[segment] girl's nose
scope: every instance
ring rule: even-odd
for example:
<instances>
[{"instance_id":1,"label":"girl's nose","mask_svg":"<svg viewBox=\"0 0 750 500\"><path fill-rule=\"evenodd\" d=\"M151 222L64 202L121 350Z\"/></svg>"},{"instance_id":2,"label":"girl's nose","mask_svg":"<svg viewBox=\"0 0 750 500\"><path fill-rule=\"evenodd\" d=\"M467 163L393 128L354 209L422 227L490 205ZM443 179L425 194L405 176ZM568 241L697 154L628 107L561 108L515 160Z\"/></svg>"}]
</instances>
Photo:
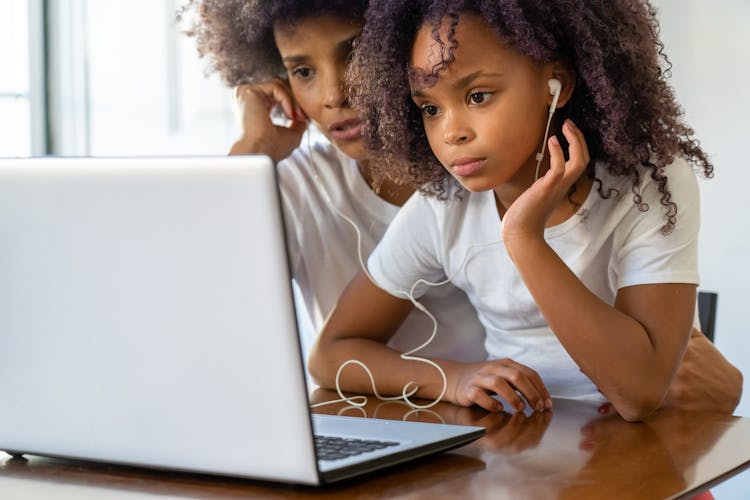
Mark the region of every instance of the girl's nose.
<instances>
[{"instance_id":1,"label":"girl's nose","mask_svg":"<svg viewBox=\"0 0 750 500\"><path fill-rule=\"evenodd\" d=\"M449 118L446 122L443 139L446 144L453 145L459 145L468 142L475 137L471 128L453 118Z\"/></svg>"}]
</instances>

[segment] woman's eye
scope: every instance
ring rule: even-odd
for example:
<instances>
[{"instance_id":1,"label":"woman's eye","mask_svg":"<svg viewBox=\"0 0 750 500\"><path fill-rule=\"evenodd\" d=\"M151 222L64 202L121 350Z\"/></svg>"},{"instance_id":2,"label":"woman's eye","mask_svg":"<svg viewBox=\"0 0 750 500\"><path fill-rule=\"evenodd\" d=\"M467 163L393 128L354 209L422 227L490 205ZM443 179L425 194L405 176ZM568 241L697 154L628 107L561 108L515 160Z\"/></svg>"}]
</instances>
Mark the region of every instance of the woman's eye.
<instances>
[{"instance_id":1,"label":"woman's eye","mask_svg":"<svg viewBox=\"0 0 750 500\"><path fill-rule=\"evenodd\" d=\"M436 106L432 105L425 105L421 107L421 109L423 114L430 117L434 116L438 114L438 109Z\"/></svg>"},{"instance_id":2,"label":"woman's eye","mask_svg":"<svg viewBox=\"0 0 750 500\"><path fill-rule=\"evenodd\" d=\"M310 77L312 74L312 69L308 67L298 67L293 70L292 73L295 77L302 79L306 79Z\"/></svg>"},{"instance_id":3,"label":"woman's eye","mask_svg":"<svg viewBox=\"0 0 750 500\"><path fill-rule=\"evenodd\" d=\"M475 93L471 93L469 98L471 103L474 104L481 104L485 102L490 97L491 93L487 92L473 92Z\"/></svg>"}]
</instances>

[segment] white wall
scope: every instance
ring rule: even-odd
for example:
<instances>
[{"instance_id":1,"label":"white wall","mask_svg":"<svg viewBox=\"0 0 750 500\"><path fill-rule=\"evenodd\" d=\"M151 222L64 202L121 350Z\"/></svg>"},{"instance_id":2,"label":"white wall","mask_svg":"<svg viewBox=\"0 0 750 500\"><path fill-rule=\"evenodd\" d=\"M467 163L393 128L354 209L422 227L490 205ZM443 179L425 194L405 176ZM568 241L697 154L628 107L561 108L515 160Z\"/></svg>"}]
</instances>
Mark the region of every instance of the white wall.
<instances>
[{"instance_id":1,"label":"white wall","mask_svg":"<svg viewBox=\"0 0 750 500\"><path fill-rule=\"evenodd\" d=\"M750 112L750 34L750 0L654 0L653 4L660 10L662 37L673 65L671 82L684 109L686 118L715 164L715 179L701 182L702 223L699 249L700 255L701 289L719 291L715 340L718 347L743 373L747 379L750 375L750 340L748 324L750 317L750 224L747 211L750 206L750 171L748 167L750 132L746 119ZM750 415L750 391L746 391L737 410L738 415Z\"/></svg>"},{"instance_id":2,"label":"white wall","mask_svg":"<svg viewBox=\"0 0 750 500\"><path fill-rule=\"evenodd\" d=\"M174 0L130 0L116 3L87 0L85 17L89 87L90 153L94 155L135 154L225 154L237 132L231 110L232 92L219 83L217 77L202 79L204 61L198 60L194 41L181 34L174 20L178 2Z\"/></svg>"},{"instance_id":3,"label":"white wall","mask_svg":"<svg viewBox=\"0 0 750 500\"><path fill-rule=\"evenodd\" d=\"M205 61L198 60L194 40L183 35L174 20L179 0L131 0L118 2L93 0L58 0L51 3L49 12L52 43L50 76L54 82L51 108L53 153L65 155L164 155L225 154L238 132L232 112L232 91L223 86L217 76L202 78Z\"/></svg>"}]
</instances>

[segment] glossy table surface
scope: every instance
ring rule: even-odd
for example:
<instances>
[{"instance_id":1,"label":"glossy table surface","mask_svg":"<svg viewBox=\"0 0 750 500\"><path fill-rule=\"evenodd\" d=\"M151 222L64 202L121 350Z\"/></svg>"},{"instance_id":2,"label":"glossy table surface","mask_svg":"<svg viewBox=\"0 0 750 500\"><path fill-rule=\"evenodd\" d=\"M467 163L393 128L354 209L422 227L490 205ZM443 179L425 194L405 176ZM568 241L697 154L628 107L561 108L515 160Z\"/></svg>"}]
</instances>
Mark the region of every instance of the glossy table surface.
<instances>
[{"instance_id":1,"label":"glossy table surface","mask_svg":"<svg viewBox=\"0 0 750 500\"><path fill-rule=\"evenodd\" d=\"M635 498L656 498L689 497L742 471L750 465L750 419L710 413L659 412L644 423L627 423L618 416L595 405L556 399L554 411L541 413L491 414L477 408L469 409L441 403L429 411L414 412L402 404L371 400L363 411L340 404L322 407L320 412L392 419L408 419L484 426L488 433L478 441L458 449L332 486L313 488L39 457L12 458L0 452L0 498L161 498L165 497L206 498L397 498ZM320 391L313 395L314 400L334 399L335 394Z\"/></svg>"}]
</instances>

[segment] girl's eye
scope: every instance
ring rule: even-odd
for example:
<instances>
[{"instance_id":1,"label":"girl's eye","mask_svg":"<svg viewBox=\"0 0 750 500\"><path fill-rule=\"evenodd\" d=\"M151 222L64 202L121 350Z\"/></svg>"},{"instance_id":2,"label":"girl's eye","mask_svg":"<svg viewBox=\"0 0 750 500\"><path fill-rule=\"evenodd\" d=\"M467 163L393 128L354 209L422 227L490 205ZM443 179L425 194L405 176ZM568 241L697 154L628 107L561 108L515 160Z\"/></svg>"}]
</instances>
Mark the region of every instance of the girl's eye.
<instances>
[{"instance_id":1,"label":"girl's eye","mask_svg":"<svg viewBox=\"0 0 750 500\"><path fill-rule=\"evenodd\" d=\"M472 104L481 104L485 102L490 98L491 94L490 92L475 92L470 94L469 99Z\"/></svg>"},{"instance_id":2,"label":"girl's eye","mask_svg":"<svg viewBox=\"0 0 750 500\"><path fill-rule=\"evenodd\" d=\"M425 105L421 107L421 109L422 113L426 116L431 117L436 116L438 113L438 109L436 106L432 105Z\"/></svg>"}]
</instances>

